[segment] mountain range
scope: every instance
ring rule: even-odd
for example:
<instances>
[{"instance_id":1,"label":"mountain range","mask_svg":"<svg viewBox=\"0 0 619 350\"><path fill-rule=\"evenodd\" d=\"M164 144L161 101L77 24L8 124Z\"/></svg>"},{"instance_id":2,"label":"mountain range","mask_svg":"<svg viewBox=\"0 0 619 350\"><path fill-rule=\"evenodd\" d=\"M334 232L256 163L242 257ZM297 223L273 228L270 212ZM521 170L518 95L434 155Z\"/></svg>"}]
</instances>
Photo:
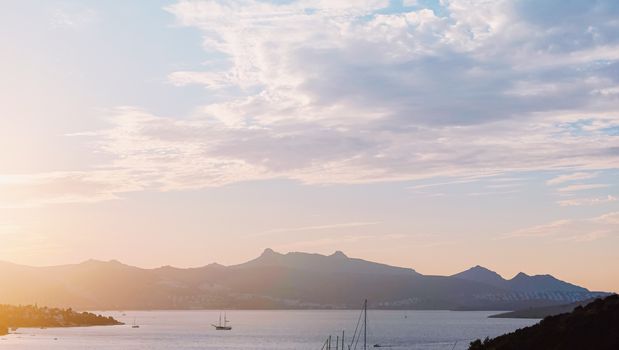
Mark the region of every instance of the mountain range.
<instances>
[{"instance_id":1,"label":"mountain range","mask_svg":"<svg viewBox=\"0 0 619 350\"><path fill-rule=\"evenodd\" d=\"M522 272L518 273L515 277L509 280L505 279L497 273L488 269L478 265L468 270L456 274L452 276L458 278L482 283L497 287L502 289L521 292L546 292L550 291L561 292L589 292L586 288L580 287L557 279L550 275L540 275L530 276Z\"/></svg>"},{"instance_id":2,"label":"mountain range","mask_svg":"<svg viewBox=\"0 0 619 350\"><path fill-rule=\"evenodd\" d=\"M0 262L0 304L38 304L59 307L71 307L84 310L165 309L286 309L302 308L357 308L363 299L369 299L371 308L479 310L512 310L530 307L558 305L605 295L557 279L549 275L531 276L521 273L508 281L489 269L478 266L451 276L423 275L412 269L387 265L349 257L339 251L329 256L296 252L281 254L267 248L259 257L243 264L228 266L212 264L196 268L179 268L168 266L152 269L144 269L126 265L114 260L106 262L91 260L79 264L45 267L33 267Z\"/></svg>"}]
</instances>

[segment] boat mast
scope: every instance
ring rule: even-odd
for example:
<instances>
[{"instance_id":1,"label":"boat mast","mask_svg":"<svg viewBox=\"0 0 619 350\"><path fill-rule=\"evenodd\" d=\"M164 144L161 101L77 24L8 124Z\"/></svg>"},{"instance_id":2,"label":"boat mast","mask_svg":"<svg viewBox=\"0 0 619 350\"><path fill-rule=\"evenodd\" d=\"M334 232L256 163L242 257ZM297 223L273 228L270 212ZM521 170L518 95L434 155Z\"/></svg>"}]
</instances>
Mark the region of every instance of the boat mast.
<instances>
[{"instance_id":1,"label":"boat mast","mask_svg":"<svg viewBox=\"0 0 619 350\"><path fill-rule=\"evenodd\" d=\"M364 345L363 349L366 350L367 350L367 299L365 299L364 304Z\"/></svg>"}]
</instances>

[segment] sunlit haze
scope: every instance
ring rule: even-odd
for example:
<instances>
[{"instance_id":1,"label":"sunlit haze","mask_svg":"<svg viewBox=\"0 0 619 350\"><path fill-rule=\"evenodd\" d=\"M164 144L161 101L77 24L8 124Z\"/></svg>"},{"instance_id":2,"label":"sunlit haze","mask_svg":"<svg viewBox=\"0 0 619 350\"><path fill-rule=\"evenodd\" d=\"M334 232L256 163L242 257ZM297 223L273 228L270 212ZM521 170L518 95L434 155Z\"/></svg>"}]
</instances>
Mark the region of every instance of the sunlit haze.
<instances>
[{"instance_id":1,"label":"sunlit haze","mask_svg":"<svg viewBox=\"0 0 619 350\"><path fill-rule=\"evenodd\" d=\"M43 1L6 1L0 14L0 220L0 261L39 266L70 264L90 259L115 260L140 267L230 265L253 259L267 247L282 253L296 251L330 254L339 249L352 257L411 268L423 274L450 275L480 264L510 279L519 272L548 274L592 290L619 291L619 4L614 1L561 1L373 0Z\"/></svg>"}]
</instances>

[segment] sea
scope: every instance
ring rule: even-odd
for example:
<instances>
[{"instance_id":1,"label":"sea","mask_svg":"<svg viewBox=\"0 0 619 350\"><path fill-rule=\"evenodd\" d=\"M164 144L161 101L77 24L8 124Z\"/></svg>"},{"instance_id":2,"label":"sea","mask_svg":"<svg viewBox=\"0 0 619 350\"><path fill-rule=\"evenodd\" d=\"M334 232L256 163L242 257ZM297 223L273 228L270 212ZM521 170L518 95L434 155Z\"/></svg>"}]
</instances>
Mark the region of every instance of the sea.
<instances>
[{"instance_id":1,"label":"sea","mask_svg":"<svg viewBox=\"0 0 619 350\"><path fill-rule=\"evenodd\" d=\"M363 337L359 338L359 342L350 344L361 311L347 310L225 311L233 330L228 331L216 330L210 324L218 323L220 311L128 311L96 312L108 316L113 316L127 325L67 328L23 328L0 338L0 349L21 350L84 350L161 350L166 349L187 350L202 349L255 350L271 349L324 350L328 336L332 336L331 350L336 350L335 340L340 336L338 348L341 349L341 339L343 330L345 349L363 349ZM471 341L478 338L493 337L532 325L540 320L526 319L509 319L487 318L496 311L438 311L368 310L367 349L375 349L374 344L386 349L452 350L466 349ZM139 328L131 328L135 321Z\"/></svg>"}]
</instances>

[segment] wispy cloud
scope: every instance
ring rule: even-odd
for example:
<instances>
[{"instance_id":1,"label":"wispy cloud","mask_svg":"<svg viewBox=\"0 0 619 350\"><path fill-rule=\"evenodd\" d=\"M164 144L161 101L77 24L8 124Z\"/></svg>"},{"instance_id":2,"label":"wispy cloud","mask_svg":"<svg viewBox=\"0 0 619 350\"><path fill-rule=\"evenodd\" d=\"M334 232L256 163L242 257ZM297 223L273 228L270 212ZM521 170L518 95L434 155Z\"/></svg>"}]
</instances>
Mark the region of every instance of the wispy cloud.
<instances>
[{"instance_id":1,"label":"wispy cloud","mask_svg":"<svg viewBox=\"0 0 619 350\"><path fill-rule=\"evenodd\" d=\"M544 224L525 228L514 231L504 236L509 238L516 237L541 237L555 235L562 229L571 223L573 221L565 219L566 220L559 220Z\"/></svg>"},{"instance_id":2,"label":"wispy cloud","mask_svg":"<svg viewBox=\"0 0 619 350\"><path fill-rule=\"evenodd\" d=\"M501 236L502 239L511 238L550 238L561 241L584 242L597 240L612 235L619 234L619 212L612 212L592 218L582 219L566 219L554 221L549 223L520 229Z\"/></svg>"},{"instance_id":3,"label":"wispy cloud","mask_svg":"<svg viewBox=\"0 0 619 350\"><path fill-rule=\"evenodd\" d=\"M69 4L61 7L54 9L51 15L50 23L51 29L79 29L87 25L94 23L98 21L98 14L94 9L87 7L76 5L69 6Z\"/></svg>"},{"instance_id":4,"label":"wispy cloud","mask_svg":"<svg viewBox=\"0 0 619 350\"><path fill-rule=\"evenodd\" d=\"M545 182L549 185L556 185L571 181L582 180L589 179L597 177L598 173L576 172L578 173L566 174L555 177Z\"/></svg>"},{"instance_id":5,"label":"wispy cloud","mask_svg":"<svg viewBox=\"0 0 619 350\"><path fill-rule=\"evenodd\" d=\"M617 197L610 195L605 196L607 197L601 197L579 198L561 200L556 203L562 206L567 206L565 207L574 206L589 206L618 201Z\"/></svg>"},{"instance_id":6,"label":"wispy cloud","mask_svg":"<svg viewBox=\"0 0 619 350\"><path fill-rule=\"evenodd\" d=\"M119 199L118 194L132 191L143 190L142 183L123 171L115 170L98 170L94 171L57 172L34 174L12 175L0 175L0 208L21 208L36 207L54 204L79 203L90 203L115 199Z\"/></svg>"},{"instance_id":7,"label":"wispy cloud","mask_svg":"<svg viewBox=\"0 0 619 350\"><path fill-rule=\"evenodd\" d=\"M467 193L467 196L485 196L500 195L504 195L517 193L520 191L516 190L507 190L503 191L487 191L475 192L471 192Z\"/></svg>"},{"instance_id":8,"label":"wispy cloud","mask_svg":"<svg viewBox=\"0 0 619 350\"><path fill-rule=\"evenodd\" d=\"M403 234L383 234L379 235L342 235L331 237L326 237L315 239L298 241L286 244L276 245L274 249L278 250L287 251L314 249L318 247L340 247L345 244L349 244L367 241L381 241L398 240L407 238L410 236Z\"/></svg>"},{"instance_id":9,"label":"wispy cloud","mask_svg":"<svg viewBox=\"0 0 619 350\"><path fill-rule=\"evenodd\" d=\"M334 229L353 228L360 227L377 225L382 222L348 222L346 223L341 223L321 225L314 225L298 227L280 228L273 229L250 235L251 236L262 236L274 234L278 233L291 232L314 231L330 230Z\"/></svg>"},{"instance_id":10,"label":"wispy cloud","mask_svg":"<svg viewBox=\"0 0 619 350\"><path fill-rule=\"evenodd\" d=\"M594 189L606 188L612 186L609 184L575 184L559 188L557 191L560 192L573 192L589 190Z\"/></svg>"},{"instance_id":11,"label":"wispy cloud","mask_svg":"<svg viewBox=\"0 0 619 350\"><path fill-rule=\"evenodd\" d=\"M514 182L516 183L506 183L490 184L485 186L486 188L493 189L501 189L518 188L523 186L523 184L518 182Z\"/></svg>"},{"instance_id":12,"label":"wispy cloud","mask_svg":"<svg viewBox=\"0 0 619 350\"><path fill-rule=\"evenodd\" d=\"M611 212L606 214L605 214L595 218L592 220L598 223L605 224L619 225L619 212Z\"/></svg>"},{"instance_id":13,"label":"wispy cloud","mask_svg":"<svg viewBox=\"0 0 619 350\"><path fill-rule=\"evenodd\" d=\"M410 186L409 189L413 190L417 190L430 188L437 187L454 185L471 183L473 182L480 181L480 179L475 178L473 179L462 179L450 181L439 182Z\"/></svg>"},{"instance_id":14,"label":"wispy cloud","mask_svg":"<svg viewBox=\"0 0 619 350\"><path fill-rule=\"evenodd\" d=\"M558 240L572 242L589 242L601 239L607 237L611 232L607 230L602 230L600 231L595 231L587 232L570 236L562 237L558 238Z\"/></svg>"},{"instance_id":15,"label":"wispy cloud","mask_svg":"<svg viewBox=\"0 0 619 350\"><path fill-rule=\"evenodd\" d=\"M318 247L342 247L343 245L364 242L402 241L411 246L419 248L428 248L449 245L457 244L457 240L450 240L439 237L440 235L424 233L416 234L370 234L348 235L337 235L306 240L297 241L276 246L276 250L289 251L314 249Z\"/></svg>"},{"instance_id":16,"label":"wispy cloud","mask_svg":"<svg viewBox=\"0 0 619 350\"><path fill-rule=\"evenodd\" d=\"M566 136L563 146L555 140L551 142L545 140L523 147L520 134L512 128L488 130L486 125L452 128L428 129L421 132L383 131L380 138L348 128L326 128L312 123L302 122L260 126L232 127L216 122L212 118L185 120L158 117L136 109L122 108L111 121L113 127L99 132L97 139L101 149L114 159L107 167L121 176L130 176L131 182L136 181L144 188L170 190L218 186L241 181L286 178L309 184L340 183L361 183L398 180L428 179L448 176L457 177L452 181L415 185L410 188L416 190L478 181L482 178L509 172L542 170L548 167L567 166L573 162L597 168L609 167L612 158L587 159L584 154L597 151L590 149L580 156L574 153L571 143L578 141ZM447 134L452 141L448 144L438 144L434 141ZM479 133L493 133L497 136L479 139ZM411 158L409 154L423 154L427 152L434 155L430 157L420 156ZM548 139L555 130L548 123ZM510 137L518 148L510 150ZM598 142L591 142L592 147L604 147ZM561 190L572 191L580 187L569 187ZM503 153L512 153L512 157L505 158ZM547 136L539 134L540 140Z\"/></svg>"}]
</instances>

